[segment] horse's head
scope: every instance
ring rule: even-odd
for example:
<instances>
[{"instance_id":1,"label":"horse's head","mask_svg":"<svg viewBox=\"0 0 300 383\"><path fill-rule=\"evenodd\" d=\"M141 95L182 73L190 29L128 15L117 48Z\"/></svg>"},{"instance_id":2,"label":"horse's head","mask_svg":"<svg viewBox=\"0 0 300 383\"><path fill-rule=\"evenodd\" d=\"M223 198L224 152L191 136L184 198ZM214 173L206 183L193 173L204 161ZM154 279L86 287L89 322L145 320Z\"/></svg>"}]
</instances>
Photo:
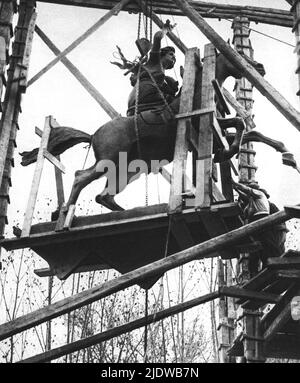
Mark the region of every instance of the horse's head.
<instances>
[{"instance_id":1,"label":"horse's head","mask_svg":"<svg viewBox=\"0 0 300 383\"><path fill-rule=\"evenodd\" d=\"M223 54L219 53L218 55L217 53L216 68L216 77L221 87L224 82L226 78L231 76L237 79L239 79L243 77L243 71L240 70L235 67ZM250 64L257 70L260 75L264 76L265 74L265 70L263 64L257 62L246 55L243 52L239 51L237 52Z\"/></svg>"}]
</instances>

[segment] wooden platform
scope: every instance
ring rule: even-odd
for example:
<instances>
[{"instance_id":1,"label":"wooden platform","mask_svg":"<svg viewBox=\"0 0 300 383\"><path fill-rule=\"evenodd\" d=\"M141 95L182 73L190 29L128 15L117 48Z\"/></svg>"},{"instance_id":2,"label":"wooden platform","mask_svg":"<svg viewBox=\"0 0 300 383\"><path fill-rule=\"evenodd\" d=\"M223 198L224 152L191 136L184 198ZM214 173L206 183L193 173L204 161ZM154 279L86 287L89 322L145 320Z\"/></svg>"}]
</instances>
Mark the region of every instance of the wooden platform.
<instances>
[{"instance_id":1,"label":"wooden platform","mask_svg":"<svg viewBox=\"0 0 300 383\"><path fill-rule=\"evenodd\" d=\"M300 252L289 250L280 258L270 258L267 267L243 286L244 289L255 291L263 293L273 294L278 296L278 302L273 306L271 310L264 314L260 322L261 333L263 334L262 340L264 343L264 356L267 358L281 358L300 359L300 322L292 319L291 310L291 300L296 296L300 296ZM235 301L245 309L256 310L266 305L263 301L259 301L255 299L239 299ZM244 335L240 333L229 350L229 355L234 356L243 356L243 345Z\"/></svg>"},{"instance_id":2,"label":"wooden platform","mask_svg":"<svg viewBox=\"0 0 300 383\"><path fill-rule=\"evenodd\" d=\"M164 257L169 222L168 207L167 203L148 207L137 208L121 212L115 212L99 215L75 217L69 231L55 232L55 222L40 223L32 226L29 237L5 239L1 241L0 245L7 250L11 250L29 247L48 262L52 273L61 279L65 279L71 274L80 270L93 270L101 268L113 268L122 273L127 272L158 260ZM241 226L238 207L236 203L215 204L209 209L199 212L192 209L185 210L179 215L172 215L171 233L169 243L169 255L207 240L211 238L209 232L207 224L211 217L212 223L217 216L217 222L223 224L218 229L220 233L228 231ZM224 249L223 254L233 257L239 256L236 249ZM145 288L150 286L160 277L158 276L150 281L144 281L140 285Z\"/></svg>"}]
</instances>

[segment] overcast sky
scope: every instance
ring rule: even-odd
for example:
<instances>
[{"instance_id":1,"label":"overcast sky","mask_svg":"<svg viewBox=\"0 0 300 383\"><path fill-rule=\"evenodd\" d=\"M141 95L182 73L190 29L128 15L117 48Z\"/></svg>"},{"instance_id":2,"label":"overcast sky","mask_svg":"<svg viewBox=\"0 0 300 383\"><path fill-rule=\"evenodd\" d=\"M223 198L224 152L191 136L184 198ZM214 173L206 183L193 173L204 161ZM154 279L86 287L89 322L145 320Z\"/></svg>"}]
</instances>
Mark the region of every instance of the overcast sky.
<instances>
[{"instance_id":1,"label":"overcast sky","mask_svg":"<svg viewBox=\"0 0 300 383\"><path fill-rule=\"evenodd\" d=\"M60 62L37 82L27 89L22 105L23 112L20 117L20 129L17 140L18 146L17 153L39 145L39 139L34 132L34 126L43 127L46 115L53 115L61 125L69 126L93 134L97 128L110 119L101 108ZM110 20L88 39L72 52L68 57L113 106L116 110L125 115L128 96L131 89L128 77L124 77L122 71L110 64L117 45L121 47L127 58L133 59L138 53L135 43L137 35L138 16L122 12ZM291 47L258 34L252 31L251 38L256 60L263 63L266 69L266 79L295 107L299 110L299 100L296 96L298 80L295 71L297 59ZM37 24L62 51L67 46L107 12L102 10L38 3L37 8L38 15ZM299 203L300 175L294 170L281 164L281 155L261 144L255 144L256 151L257 179L270 193L273 200L281 207L285 204ZM283 141L300 163L300 133L255 89L254 94L254 111L257 130L272 137ZM16 167L13 172L13 187L11 191L10 215L24 211L31 184L34 165L24 168L19 165L20 158L16 152ZM202 55L207 40L201 33L187 18L181 17L171 18L171 22L177 22L176 32L188 47L198 46ZM74 171L83 167L87 151L83 143L75 147L62 156L62 161L68 170L65 179L66 197L70 192ZM29 79L55 56L35 34L29 74ZM140 206L145 204L144 180L133 184L117 199L126 207ZM55 200L54 168L46 163L39 195L39 206L42 210L47 198ZM295 44L295 38L290 29L267 25L251 23L251 27L290 43ZM168 188L166 182L160 178L158 186L155 177L150 178L150 203L157 203L168 199ZM246 1L229 1L235 5L251 5L289 9L287 2L283 0ZM208 23L226 40L232 40L231 22L207 19ZM97 181L82 192L79 202L93 200L95 195L101 191L103 182ZM177 61L175 72L170 70L169 75L179 77L179 67L185 61L183 56L177 49ZM90 166L95 161L91 151L86 166ZM92 201L92 207L95 213L100 212L99 206ZM225 85L231 92L234 83L231 79ZM218 3L228 3L228 1L219 0ZM152 29L157 30L155 24Z\"/></svg>"}]
</instances>

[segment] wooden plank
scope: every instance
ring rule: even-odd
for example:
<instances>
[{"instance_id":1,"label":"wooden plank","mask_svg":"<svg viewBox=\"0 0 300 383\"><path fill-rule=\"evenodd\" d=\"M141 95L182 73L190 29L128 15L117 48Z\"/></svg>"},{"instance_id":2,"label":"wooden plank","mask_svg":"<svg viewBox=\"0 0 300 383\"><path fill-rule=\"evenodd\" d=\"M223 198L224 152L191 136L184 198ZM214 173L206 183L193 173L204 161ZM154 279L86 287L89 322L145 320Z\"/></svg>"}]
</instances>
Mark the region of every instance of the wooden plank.
<instances>
[{"instance_id":1,"label":"wooden plank","mask_svg":"<svg viewBox=\"0 0 300 383\"><path fill-rule=\"evenodd\" d=\"M71 226L72 222L75 212L76 205L70 205L63 227L64 230L69 229Z\"/></svg>"},{"instance_id":2,"label":"wooden plank","mask_svg":"<svg viewBox=\"0 0 300 383\"><path fill-rule=\"evenodd\" d=\"M185 113L180 113L176 115L175 114L175 118L179 120L180 119L185 119L194 116L202 115L210 113L215 111L215 107L211 107L211 108L198 109L193 111L183 112Z\"/></svg>"},{"instance_id":3,"label":"wooden plank","mask_svg":"<svg viewBox=\"0 0 300 383\"><path fill-rule=\"evenodd\" d=\"M227 352L229 348L231 343L230 334L230 326L233 326L233 322L232 324L227 316L227 309L226 294L223 293L223 288L226 284L225 279L226 267L223 263L221 259L218 259L218 281L220 297L218 301L219 310L219 324L217 328L218 334L218 343L219 347L218 347L220 363L230 363Z\"/></svg>"},{"instance_id":4,"label":"wooden plank","mask_svg":"<svg viewBox=\"0 0 300 383\"><path fill-rule=\"evenodd\" d=\"M152 276L159 273L163 273L179 266L197 259L211 257L213 253L221 249L224 245L231 246L243 239L244 237L267 228L275 224L281 223L288 219L287 215L283 210L274 214L212 239L188 249L172 255L168 257L125 274L115 279L94 287L35 311L4 324L0 325L0 340L4 339L32 327L59 316L90 303L91 303L133 285L141 280Z\"/></svg>"},{"instance_id":5,"label":"wooden plank","mask_svg":"<svg viewBox=\"0 0 300 383\"><path fill-rule=\"evenodd\" d=\"M32 85L36 81L49 70L64 57L68 54L78 46L98 29L107 21L113 16L117 15L121 11L124 6L128 4L132 0L122 0L113 7L113 8L102 17L91 27L65 49L59 54L48 64L28 81L28 86Z\"/></svg>"},{"instance_id":6,"label":"wooden plank","mask_svg":"<svg viewBox=\"0 0 300 383\"><path fill-rule=\"evenodd\" d=\"M2 183L4 170L5 166L8 145L10 138L13 121L13 117L18 98L17 98L19 87L18 82L14 81L11 85L9 89L10 95L7 103L1 118L0 141L0 184ZM21 68L17 66L14 71L14 78L18 78L20 75Z\"/></svg>"},{"instance_id":7,"label":"wooden plank","mask_svg":"<svg viewBox=\"0 0 300 383\"><path fill-rule=\"evenodd\" d=\"M58 169L63 173L66 173L66 170L64 165L54 156L46 149L44 149L43 152L44 157L50 162Z\"/></svg>"},{"instance_id":8,"label":"wooden plank","mask_svg":"<svg viewBox=\"0 0 300 383\"><path fill-rule=\"evenodd\" d=\"M77 266L76 269L73 270L73 273L77 273L88 272L98 270L106 270L112 268L108 265L104 264L94 264L92 265L87 265ZM47 277L56 275L52 268L41 268L39 269L34 269L34 272L37 276L42 277Z\"/></svg>"},{"instance_id":9,"label":"wooden plank","mask_svg":"<svg viewBox=\"0 0 300 383\"><path fill-rule=\"evenodd\" d=\"M215 138L218 144L221 148L229 149L229 145L226 139L220 126L215 113L213 114L212 115L212 127L214 135Z\"/></svg>"},{"instance_id":10,"label":"wooden plank","mask_svg":"<svg viewBox=\"0 0 300 383\"><path fill-rule=\"evenodd\" d=\"M40 137L42 137L43 133L43 131L37 127L35 127L35 133Z\"/></svg>"},{"instance_id":11,"label":"wooden plank","mask_svg":"<svg viewBox=\"0 0 300 383\"><path fill-rule=\"evenodd\" d=\"M198 134L194 128L191 122L191 120L188 120L187 123L187 130L188 130L187 134L189 143L192 145L193 149L198 155L199 156L200 154L198 146Z\"/></svg>"},{"instance_id":12,"label":"wooden plank","mask_svg":"<svg viewBox=\"0 0 300 383\"><path fill-rule=\"evenodd\" d=\"M173 164L172 182L170 191L169 210L170 214L181 212L183 207L182 192L183 194L183 184L184 180L188 149L187 134L187 125L185 120L179 120L177 124L177 132ZM185 69L184 73L182 91L180 99L180 106L179 113L189 112L193 109L194 87L196 75L195 55L199 56L199 52L197 48L190 48L186 54L185 63Z\"/></svg>"},{"instance_id":13,"label":"wooden plank","mask_svg":"<svg viewBox=\"0 0 300 383\"><path fill-rule=\"evenodd\" d=\"M107 101L103 96L87 79L66 57L62 57L61 61L87 91L96 101L111 118L116 118L119 114ZM35 29L37 33L40 37L51 50L53 52L57 55L61 53L60 51L46 35L37 25Z\"/></svg>"},{"instance_id":14,"label":"wooden plank","mask_svg":"<svg viewBox=\"0 0 300 383\"><path fill-rule=\"evenodd\" d=\"M281 258L269 258L267 261L267 267L270 269L281 269L279 270L286 269L300 269L300 255L299 257Z\"/></svg>"},{"instance_id":15,"label":"wooden plank","mask_svg":"<svg viewBox=\"0 0 300 383\"><path fill-rule=\"evenodd\" d=\"M281 299L277 295L269 293L253 291L247 289L230 286L231 287L224 286L219 289L220 295L223 295L228 297L239 298L244 298L251 299L259 301L266 303L276 303Z\"/></svg>"},{"instance_id":16,"label":"wooden plank","mask_svg":"<svg viewBox=\"0 0 300 383\"><path fill-rule=\"evenodd\" d=\"M21 77L19 85L22 92L25 92L27 87L27 81L29 66L31 54L34 35L34 31L37 17L37 13L33 12L28 28L26 39L25 48L24 54L22 62L22 68L20 73L20 77Z\"/></svg>"},{"instance_id":17,"label":"wooden plank","mask_svg":"<svg viewBox=\"0 0 300 383\"><path fill-rule=\"evenodd\" d=\"M219 189L214 181L212 183L212 193L214 202L219 202L223 201L223 202L227 201L226 199ZM185 179L185 183L186 191L191 192L195 197L196 190L195 186L192 183L188 176L186 174ZM160 168L160 172L165 179L171 184L171 174L164 168Z\"/></svg>"},{"instance_id":18,"label":"wooden plank","mask_svg":"<svg viewBox=\"0 0 300 383\"><path fill-rule=\"evenodd\" d=\"M300 271L298 270L280 270L276 272L278 273L277 274L278 278L286 279L290 279L299 280L300 282Z\"/></svg>"},{"instance_id":19,"label":"wooden plank","mask_svg":"<svg viewBox=\"0 0 300 383\"><path fill-rule=\"evenodd\" d=\"M294 1L291 11L293 13L294 19L294 23L292 31L295 32L296 42L296 48L294 52L297 54L297 68L296 73L298 76L298 84L299 88L298 89L297 96L300 96L300 69L299 71L300 63L300 53L299 49L300 45L300 22L299 24L300 16L300 4L298 1Z\"/></svg>"},{"instance_id":20,"label":"wooden plank","mask_svg":"<svg viewBox=\"0 0 300 383\"><path fill-rule=\"evenodd\" d=\"M239 116L243 118L246 124L250 129L254 129L256 126L252 118L251 112L247 111L231 94L228 90L223 87L222 89L225 97L228 102L233 108L237 113Z\"/></svg>"},{"instance_id":21,"label":"wooden plank","mask_svg":"<svg viewBox=\"0 0 300 383\"><path fill-rule=\"evenodd\" d=\"M57 204L59 211L65 201L64 190L63 180L62 173L57 167L54 168L55 172L56 190L57 196L57 200L58 204ZM52 128L55 128L60 127L60 126L56 119L54 118L51 119ZM56 156L56 159L60 162L60 155Z\"/></svg>"},{"instance_id":22,"label":"wooden plank","mask_svg":"<svg viewBox=\"0 0 300 383\"><path fill-rule=\"evenodd\" d=\"M65 201L64 192L64 187L63 182L62 173L56 166L55 168L55 178L56 184L57 200L58 204L57 202L58 209L60 209L62 205L63 205ZM60 155L56 156L57 160L58 161L60 162Z\"/></svg>"},{"instance_id":23,"label":"wooden plank","mask_svg":"<svg viewBox=\"0 0 300 383\"><path fill-rule=\"evenodd\" d=\"M208 207L211 205L212 177L212 164L213 142L213 135L211 127L212 123L212 115L208 115L200 116L199 127L199 139L198 143L199 151L201 154L197 161L196 180L196 193L195 208L201 208ZM214 91L212 85L212 81L215 77L216 55L215 50L212 44L205 45L202 78L201 101L201 108L211 108L215 106L214 97Z\"/></svg>"},{"instance_id":24,"label":"wooden plank","mask_svg":"<svg viewBox=\"0 0 300 383\"><path fill-rule=\"evenodd\" d=\"M226 201L226 199L225 197L221 192L214 181L212 181L212 194L214 202Z\"/></svg>"},{"instance_id":25,"label":"wooden plank","mask_svg":"<svg viewBox=\"0 0 300 383\"><path fill-rule=\"evenodd\" d=\"M291 317L291 309L290 302L293 297L300 294L299 283L294 283L288 290L281 298L279 302L262 318L261 323L262 330L264 331L264 339L271 339L275 334Z\"/></svg>"},{"instance_id":26,"label":"wooden plank","mask_svg":"<svg viewBox=\"0 0 300 383\"><path fill-rule=\"evenodd\" d=\"M221 89L217 79L212 80L212 82L217 98L221 106L223 111L222 113L224 114L223 116L224 118L226 114L229 115L230 115L230 111L223 93Z\"/></svg>"},{"instance_id":27,"label":"wooden plank","mask_svg":"<svg viewBox=\"0 0 300 383\"><path fill-rule=\"evenodd\" d=\"M34 174L30 193L28 201L25 215L23 225L21 237L25 237L29 236L30 232L31 224L33 216L40 182L44 163L44 151L46 147L47 149L48 141L50 136L51 128L51 116L47 117L46 116L44 129L40 145L39 151L37 156L37 160Z\"/></svg>"},{"instance_id":28,"label":"wooden plank","mask_svg":"<svg viewBox=\"0 0 300 383\"><path fill-rule=\"evenodd\" d=\"M264 337L267 341L268 340L275 336L275 335L291 318L291 306L289 302L278 314L276 318L274 320L268 327L264 333Z\"/></svg>"},{"instance_id":29,"label":"wooden plank","mask_svg":"<svg viewBox=\"0 0 300 383\"><path fill-rule=\"evenodd\" d=\"M19 12L17 24L15 32L15 38L12 47L12 53L10 57L8 53L9 43L12 36L12 20L15 7L13 3L3 2L0 11L0 16L4 25L0 28L0 32L7 46L2 48L6 50L6 59L4 65L9 59L10 69L7 74L7 83L3 70L0 74L1 84L6 86L5 102L3 108L0 131L0 180L1 190L7 190L7 198L0 198L0 236L4 235L5 226L7 223L7 211L9 199L9 187L11 187L11 168L14 164L13 158L16 142L17 124L20 108L21 99L19 81L21 74L21 66L26 37L26 29L28 25L30 15L34 6L31 2L26 3L22 2L19 6ZM19 32L22 27L23 34Z\"/></svg>"},{"instance_id":30,"label":"wooden plank","mask_svg":"<svg viewBox=\"0 0 300 383\"><path fill-rule=\"evenodd\" d=\"M220 163L220 170L221 178L222 192L228 201L233 201L234 199L232 184L231 166L229 161L225 161Z\"/></svg>"},{"instance_id":31,"label":"wooden plank","mask_svg":"<svg viewBox=\"0 0 300 383\"><path fill-rule=\"evenodd\" d=\"M220 4L212 2L196 1L191 2L197 11L205 18L231 19L242 14L249 18L250 21L282 26L291 28L293 25L293 21L289 12L281 9L267 8L248 6L243 6L224 4ZM39 0L39 2L44 2L48 3L87 7L103 9L111 9L119 0ZM182 11L176 7L174 5L171 0L153 0L153 11L159 14L172 15L184 15ZM133 1L123 10L136 13L140 10Z\"/></svg>"},{"instance_id":32,"label":"wooden plank","mask_svg":"<svg viewBox=\"0 0 300 383\"><path fill-rule=\"evenodd\" d=\"M22 363L29 363L48 362L67 354L87 348L121 335L150 324L164 319L168 317L205 303L209 302L214 299L218 298L218 292L213 292L194 299L174 306L169 308L147 316L113 328L100 333L59 347L38 355L22 360Z\"/></svg>"},{"instance_id":33,"label":"wooden plank","mask_svg":"<svg viewBox=\"0 0 300 383\"><path fill-rule=\"evenodd\" d=\"M186 0L173 0L174 2L183 12L200 30L229 61L241 71L246 78L279 110L296 129L300 131L300 114L280 93L261 76L259 74L248 62L218 35L214 29L210 27L208 23L192 8Z\"/></svg>"},{"instance_id":34,"label":"wooden plank","mask_svg":"<svg viewBox=\"0 0 300 383\"><path fill-rule=\"evenodd\" d=\"M277 279L277 277L276 273L272 270L264 269L258 274L243 285L243 288L256 291L259 290L263 290L263 288L267 286L271 283ZM241 304L245 301L241 299L242 300L237 300L236 304Z\"/></svg>"}]
</instances>

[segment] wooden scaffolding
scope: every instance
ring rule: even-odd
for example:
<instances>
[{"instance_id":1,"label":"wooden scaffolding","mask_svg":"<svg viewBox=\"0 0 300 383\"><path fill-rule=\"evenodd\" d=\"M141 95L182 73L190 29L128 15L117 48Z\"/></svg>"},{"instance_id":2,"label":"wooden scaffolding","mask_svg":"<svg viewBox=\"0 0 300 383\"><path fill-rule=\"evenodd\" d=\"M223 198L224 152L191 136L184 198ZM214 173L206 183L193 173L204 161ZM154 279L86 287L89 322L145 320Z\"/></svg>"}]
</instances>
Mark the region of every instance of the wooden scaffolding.
<instances>
[{"instance_id":1,"label":"wooden scaffolding","mask_svg":"<svg viewBox=\"0 0 300 383\"><path fill-rule=\"evenodd\" d=\"M218 291L117 328L30 358L26 362L48 361L115 336L215 299L220 299L220 361L231 362L238 356L245 357L246 362L261 362L266 357L287 357L300 358L299 347L300 337L291 318L290 301L296 295L300 295L299 253L289 251L279 259L270 259L267 267L253 279L245 278L242 288L233 285L228 259L240 258L240 268L247 271L248 244L252 242L252 234L293 217L300 217L299 207L291 207L259 221L246 225L241 221L239 207L233 200L231 177L233 171L243 182L255 180L254 150L250 144L243 148L240 155L238 171L233 160L220 164L218 171L213 161L213 145L227 149L228 142L218 123L215 97L221 98L222 104L228 102L245 121L250 130L254 124L251 114L253 85L300 131L300 113L291 105L212 29L202 17L234 17L234 45L251 57L248 24L252 21L297 28L300 20L294 21L290 12L256 7L240 7L215 4L214 8L203 3L183 0L153 1L152 19L160 28L163 24L157 14L183 15L189 18L211 42L204 47L203 61L198 48L188 48L172 31L167 35L185 55L185 67L179 114L177 116L177 133L172 176L164 169L163 176L170 181L171 189L169 203L94 216L75 217L71 215L59 226L55 221L32 225L31 224L44 158L49 160L58 168L56 175L59 207L64 202L61 172L63 165L46 151L50 130L57 126L52 117L47 117L44 132L36 132L42 137L32 190L22 231L15 231L16 237L1 239L1 247L10 250L30 247L48 262L49 269L36 271L42 276L55 275L64 280L72 273L113 267L123 274L119 278L53 304L0 326L1 340L135 284L148 289L165 272L196 259L219 257L219 287ZM7 222L6 212L9 201L10 173L13 157L22 92L60 60L112 119L119 114L65 56L114 15L121 11L149 13L144 0L61 0L44 2L100 8L109 10L96 24L61 52L36 24L35 1L20 0L7 81L4 76L13 15L16 10L16 1L0 2L5 7L0 9L0 93L7 82L2 114L0 137L0 176L1 188L0 201L1 235ZM246 76L237 85L237 101L227 90L214 87L216 56L215 47ZM27 73L34 29L57 57L27 84ZM237 304L243 308L243 333L234 338L235 308ZM190 147L193 154L193 178L188 180L185 165ZM273 309L261 319L259 309L269 303L275 304ZM168 257L164 258L164 245L167 231L171 232ZM195 85L201 83L201 101L194 98ZM292 10L299 9L295 0ZM221 188L216 186L220 178ZM144 254L143 258L139 257L142 249ZM151 244L146 249L144 243Z\"/></svg>"}]
</instances>

